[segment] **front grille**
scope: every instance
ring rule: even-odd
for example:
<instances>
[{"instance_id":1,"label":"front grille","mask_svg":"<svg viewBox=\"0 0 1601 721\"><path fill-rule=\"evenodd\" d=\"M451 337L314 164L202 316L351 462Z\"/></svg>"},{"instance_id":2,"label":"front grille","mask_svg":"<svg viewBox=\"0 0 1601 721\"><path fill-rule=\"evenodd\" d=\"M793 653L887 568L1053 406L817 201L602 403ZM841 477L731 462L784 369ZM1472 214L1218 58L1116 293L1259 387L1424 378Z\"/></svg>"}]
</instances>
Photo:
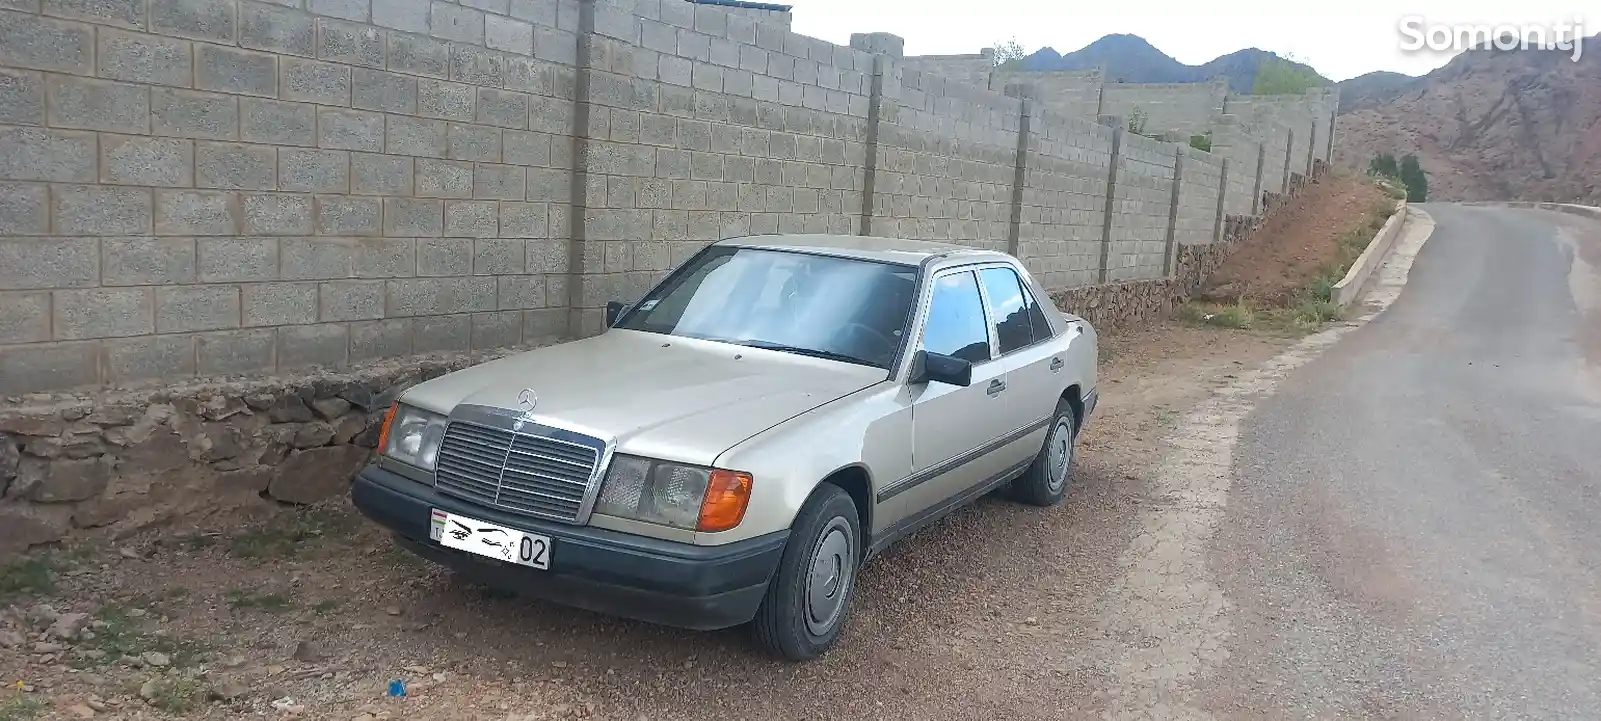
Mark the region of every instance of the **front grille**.
<instances>
[{"instance_id":1,"label":"front grille","mask_svg":"<svg viewBox=\"0 0 1601 721\"><path fill-rule=\"evenodd\" d=\"M438 453L435 478L437 490L478 503L520 513L569 522L579 520L601 452L600 441L592 445L455 420L448 425Z\"/></svg>"}]
</instances>

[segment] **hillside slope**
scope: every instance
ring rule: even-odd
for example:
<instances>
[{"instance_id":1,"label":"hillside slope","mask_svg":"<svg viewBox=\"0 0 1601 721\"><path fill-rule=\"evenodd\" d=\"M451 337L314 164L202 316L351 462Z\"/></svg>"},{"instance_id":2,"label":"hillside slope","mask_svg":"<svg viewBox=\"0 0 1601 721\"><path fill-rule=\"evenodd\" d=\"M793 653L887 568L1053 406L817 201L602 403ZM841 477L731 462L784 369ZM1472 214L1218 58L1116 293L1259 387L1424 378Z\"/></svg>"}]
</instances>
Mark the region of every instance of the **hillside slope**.
<instances>
[{"instance_id":1,"label":"hillside slope","mask_svg":"<svg viewBox=\"0 0 1601 721\"><path fill-rule=\"evenodd\" d=\"M1397 97L1342 114L1339 119L1335 164L1350 169L1363 169L1375 153L1417 153L1430 178L1430 200L1547 200L1601 202L1601 57L1588 52L1576 63L1567 52L1475 50L1459 55L1447 65L1407 85ZM1601 44L1601 35L1589 42Z\"/></svg>"},{"instance_id":2,"label":"hillside slope","mask_svg":"<svg viewBox=\"0 0 1601 721\"><path fill-rule=\"evenodd\" d=\"M1103 37L1076 51L1063 54L1049 47L1042 48L1022 60L1023 69L1036 71L1104 69L1106 80L1114 82L1149 83L1179 83L1204 82L1215 77L1226 77L1232 90L1237 93L1249 93L1254 83L1258 69L1265 58L1279 56L1267 51L1251 48L1224 55L1198 66L1187 65L1161 51L1139 36L1130 34L1111 34ZM1308 70L1312 68L1290 61L1295 65Z\"/></svg>"}]
</instances>

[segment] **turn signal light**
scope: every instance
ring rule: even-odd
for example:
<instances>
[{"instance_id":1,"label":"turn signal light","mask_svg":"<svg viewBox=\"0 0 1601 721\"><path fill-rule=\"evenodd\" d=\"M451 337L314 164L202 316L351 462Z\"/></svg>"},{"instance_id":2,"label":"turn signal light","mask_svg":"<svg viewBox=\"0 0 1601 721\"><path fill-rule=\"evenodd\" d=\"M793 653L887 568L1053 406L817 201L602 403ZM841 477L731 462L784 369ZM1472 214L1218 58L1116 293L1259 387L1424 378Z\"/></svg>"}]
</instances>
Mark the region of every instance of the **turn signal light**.
<instances>
[{"instance_id":1,"label":"turn signal light","mask_svg":"<svg viewBox=\"0 0 1601 721\"><path fill-rule=\"evenodd\" d=\"M394 403L385 414L382 423L377 448L378 454L383 454L387 448L392 424L396 416L398 409L398 403Z\"/></svg>"},{"instance_id":2,"label":"turn signal light","mask_svg":"<svg viewBox=\"0 0 1601 721\"><path fill-rule=\"evenodd\" d=\"M705 532L717 532L729 530L739 525L747 509L753 484L752 475L742 472L714 469L711 473L697 523L697 530Z\"/></svg>"}]
</instances>

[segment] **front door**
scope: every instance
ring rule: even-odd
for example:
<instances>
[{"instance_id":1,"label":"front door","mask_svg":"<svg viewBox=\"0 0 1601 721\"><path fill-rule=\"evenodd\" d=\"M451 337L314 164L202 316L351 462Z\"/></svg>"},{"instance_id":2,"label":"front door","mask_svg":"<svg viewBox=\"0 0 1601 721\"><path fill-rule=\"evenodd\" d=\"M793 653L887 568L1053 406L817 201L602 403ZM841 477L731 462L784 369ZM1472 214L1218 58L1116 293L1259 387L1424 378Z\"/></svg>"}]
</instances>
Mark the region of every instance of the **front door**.
<instances>
[{"instance_id":1,"label":"front door","mask_svg":"<svg viewBox=\"0 0 1601 721\"><path fill-rule=\"evenodd\" d=\"M1011 393L1005 368L993 359L993 344L976 275L969 269L957 269L934 276L926 321L917 348L962 358L972 363L972 383L965 388L932 381L912 391L913 444L912 473L899 490L903 499L898 515L915 517L978 485L1001 470L1001 461L985 451L994 438L1008 430L1007 400Z\"/></svg>"}]
</instances>

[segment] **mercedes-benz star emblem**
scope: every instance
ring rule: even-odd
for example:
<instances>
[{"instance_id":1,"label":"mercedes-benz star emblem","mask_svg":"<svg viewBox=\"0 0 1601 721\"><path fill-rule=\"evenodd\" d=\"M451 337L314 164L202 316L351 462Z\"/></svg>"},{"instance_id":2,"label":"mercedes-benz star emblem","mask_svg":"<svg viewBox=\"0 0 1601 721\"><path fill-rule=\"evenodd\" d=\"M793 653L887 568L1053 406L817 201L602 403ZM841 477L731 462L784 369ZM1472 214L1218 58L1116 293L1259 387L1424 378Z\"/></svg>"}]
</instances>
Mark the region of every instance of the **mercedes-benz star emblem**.
<instances>
[{"instance_id":1,"label":"mercedes-benz star emblem","mask_svg":"<svg viewBox=\"0 0 1601 721\"><path fill-rule=\"evenodd\" d=\"M531 388L524 388L519 394L518 401L521 406L523 411L528 412L534 410L538 401L538 397L535 391Z\"/></svg>"}]
</instances>

